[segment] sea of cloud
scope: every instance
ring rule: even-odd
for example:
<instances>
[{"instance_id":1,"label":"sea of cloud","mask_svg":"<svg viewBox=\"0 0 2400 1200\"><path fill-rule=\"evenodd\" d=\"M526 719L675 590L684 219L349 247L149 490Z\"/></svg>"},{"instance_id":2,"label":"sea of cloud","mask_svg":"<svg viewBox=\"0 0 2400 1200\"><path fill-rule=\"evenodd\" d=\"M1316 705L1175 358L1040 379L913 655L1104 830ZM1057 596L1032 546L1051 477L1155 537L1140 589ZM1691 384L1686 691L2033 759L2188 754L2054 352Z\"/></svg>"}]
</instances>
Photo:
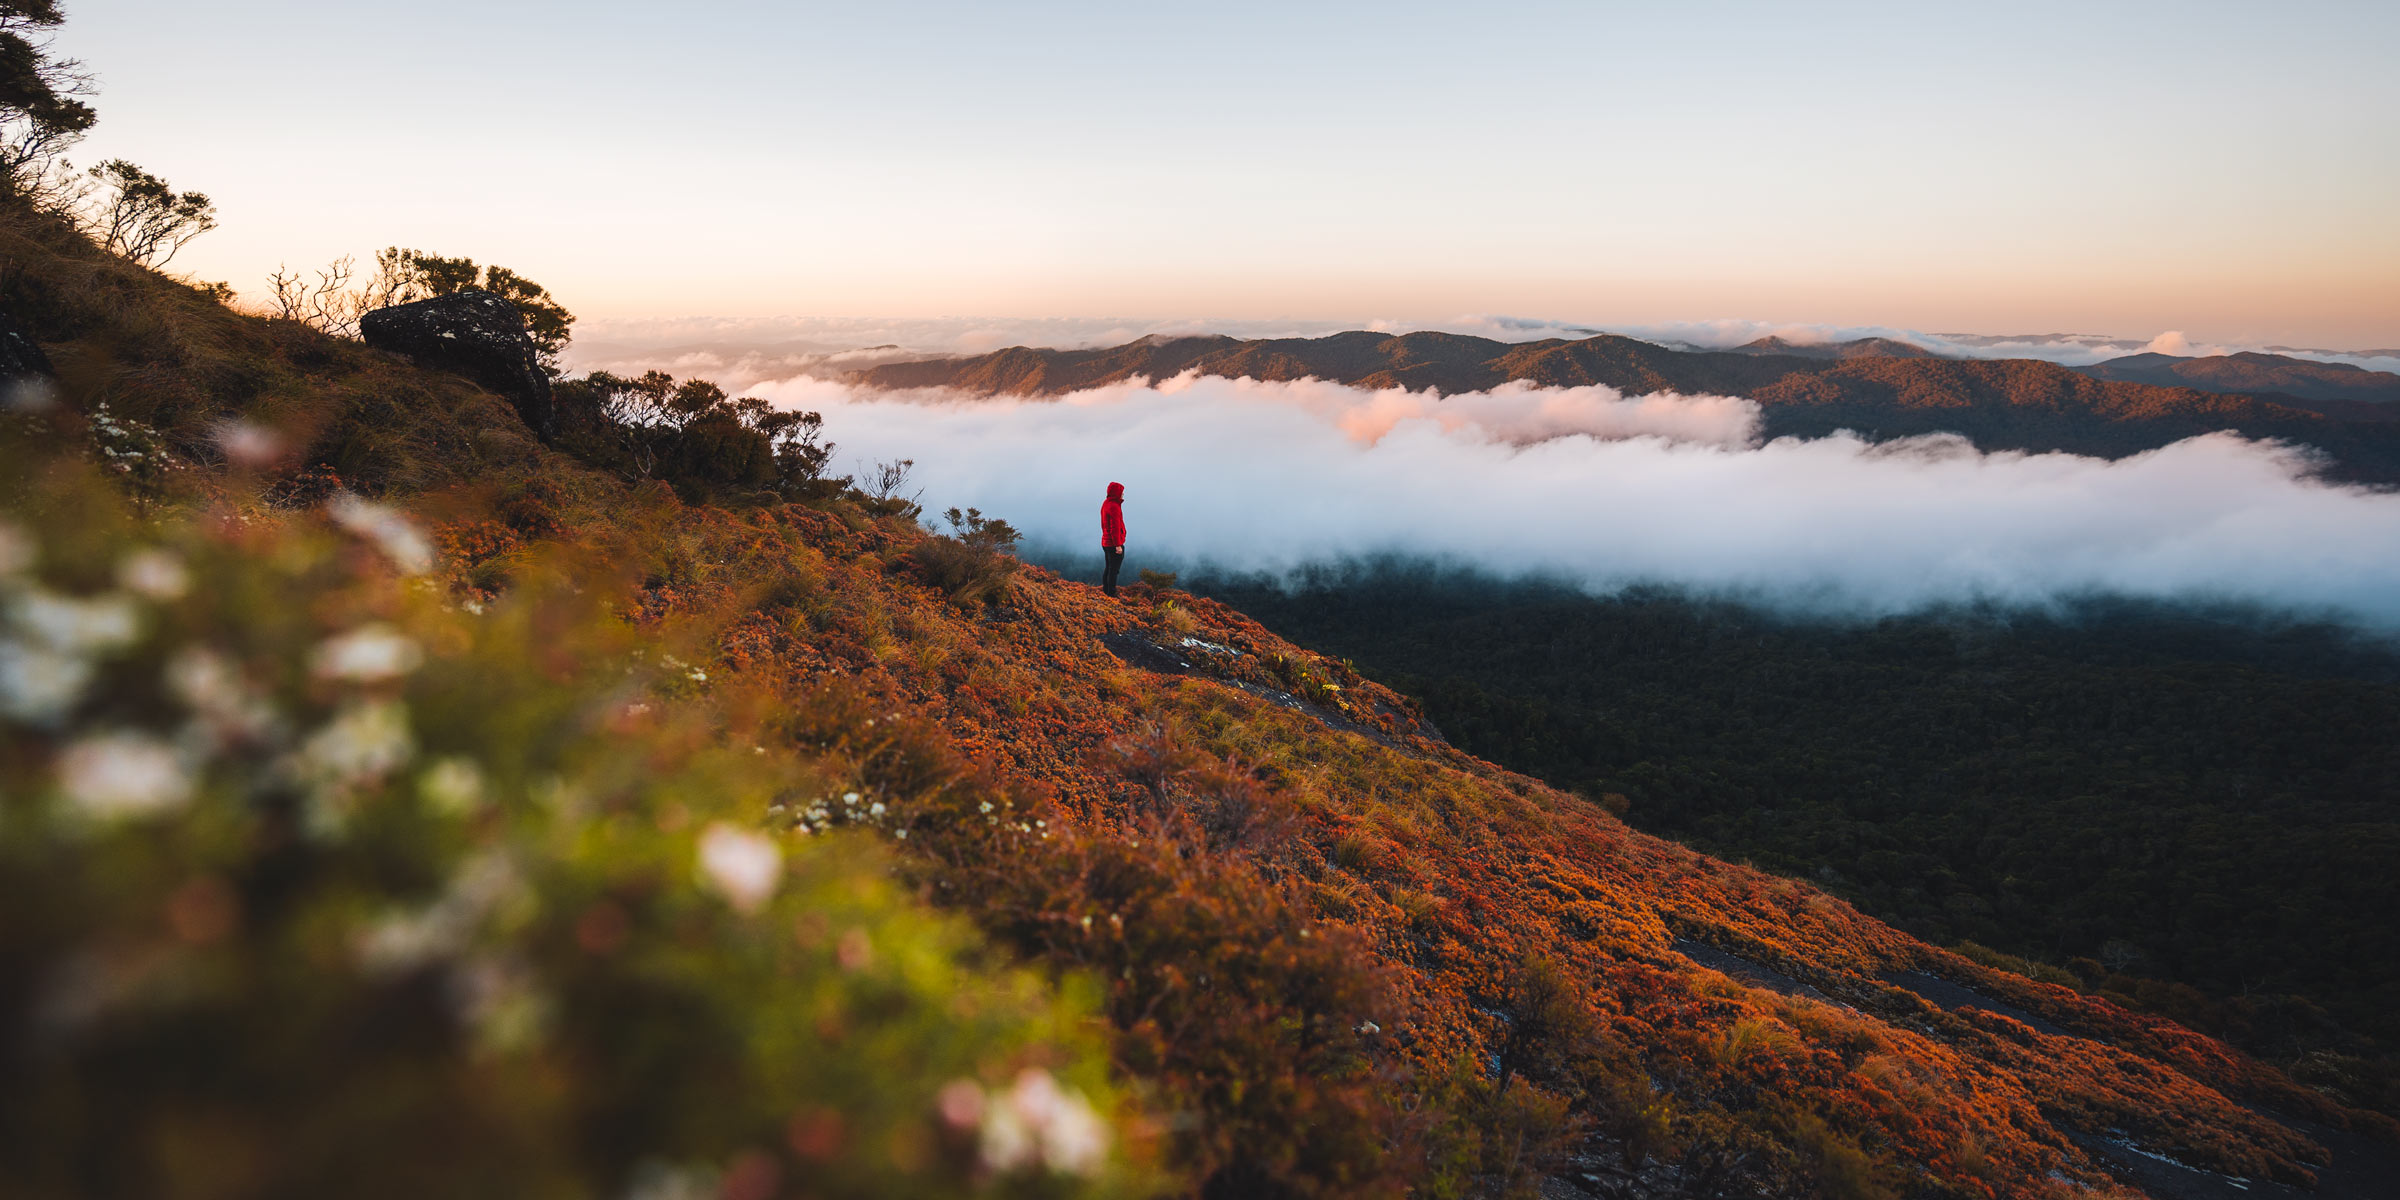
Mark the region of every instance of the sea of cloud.
<instances>
[{"instance_id":1,"label":"sea of cloud","mask_svg":"<svg viewBox=\"0 0 2400 1200\"><path fill-rule=\"evenodd\" d=\"M1964 358L2036 358L2075 367L2144 351L2196 357L2254 350L2400 373L2400 349L2330 350L2260 344L2196 342L2173 330L2147 338L2082 334L1990 335L1927 332L1902 328L1725 320L1605 326L1471 313L1442 321L1053 318L593 318L582 321L566 357L569 370L627 373L659 368L679 377L706 377L736 391L797 376L836 378L867 365L953 355L971 355L1016 345L1071 349L1120 345L1141 337L1210 333L1242 338L1313 337L1360 328L1396 333L1435 329L1511 342L1586 338L1606 331L1680 348L1725 349L1773 335L1798 343L1838 342L1873 336L1910 342L1941 354Z\"/></svg>"},{"instance_id":2,"label":"sea of cloud","mask_svg":"<svg viewBox=\"0 0 2400 1200\"><path fill-rule=\"evenodd\" d=\"M1006 518L1053 552L1093 546L1104 485L1125 482L1133 558L1269 572L1377 553L1421 556L1505 574L1542 573L1603 591L1646 582L1674 585L1827 614L1873 615L1981 599L2035 605L2099 593L2264 605L2400 631L2400 495L2322 482L2305 451L2219 433L2117 461L2058 454L1986 453L1948 436L1873 444L1850 436L1759 443L1756 405L1721 395L1624 397L1607 388L1508 388L1464 396L1195 377L1103 387L1054 399L993 399L938 392L873 392L806 375L754 388L780 405L823 411L843 469L908 457L929 513L957 504Z\"/></svg>"}]
</instances>

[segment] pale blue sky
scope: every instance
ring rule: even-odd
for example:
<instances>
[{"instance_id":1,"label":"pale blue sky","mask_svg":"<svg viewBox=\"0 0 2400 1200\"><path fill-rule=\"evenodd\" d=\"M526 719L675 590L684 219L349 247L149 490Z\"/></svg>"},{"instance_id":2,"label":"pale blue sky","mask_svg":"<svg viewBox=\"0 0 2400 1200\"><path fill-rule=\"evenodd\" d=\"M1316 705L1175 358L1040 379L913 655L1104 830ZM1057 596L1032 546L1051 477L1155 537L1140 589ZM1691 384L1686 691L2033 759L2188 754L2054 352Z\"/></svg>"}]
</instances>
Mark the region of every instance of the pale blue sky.
<instances>
[{"instance_id":1,"label":"pale blue sky","mask_svg":"<svg viewBox=\"0 0 2400 1200\"><path fill-rule=\"evenodd\" d=\"M2367 345L2400 344L2399 5L2389 3L1897 5L803 4L72 0L58 46L100 73L102 123L81 157L125 156L218 199L224 223L176 265L253 290L277 262L314 263L394 242L510 264L592 315L954 313L1426 319L1475 311L1600 322L1755 318L2009 332L2056 328Z\"/></svg>"}]
</instances>

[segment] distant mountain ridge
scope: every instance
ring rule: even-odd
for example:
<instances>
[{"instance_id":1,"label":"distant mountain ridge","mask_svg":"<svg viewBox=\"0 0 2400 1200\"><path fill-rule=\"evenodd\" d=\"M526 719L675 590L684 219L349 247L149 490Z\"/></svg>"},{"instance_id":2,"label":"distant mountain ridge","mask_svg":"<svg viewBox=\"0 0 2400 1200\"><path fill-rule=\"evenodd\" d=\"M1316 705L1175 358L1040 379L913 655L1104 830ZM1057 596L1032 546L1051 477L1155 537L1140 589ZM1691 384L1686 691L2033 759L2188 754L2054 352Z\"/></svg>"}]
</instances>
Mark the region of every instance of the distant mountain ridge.
<instances>
[{"instance_id":1,"label":"distant mountain ridge","mask_svg":"<svg viewBox=\"0 0 2400 1200\"><path fill-rule=\"evenodd\" d=\"M1887 357L1920 358L1947 357L1927 348L1902 340L1880 337L1869 337L1837 342L1796 342L1777 336L1769 336L1732 348L1733 353L1768 355L1773 354L1826 359L1845 359L1865 357Z\"/></svg>"},{"instance_id":2,"label":"distant mountain ridge","mask_svg":"<svg viewBox=\"0 0 2400 1200\"><path fill-rule=\"evenodd\" d=\"M2351 364L2331 363L2261 352L2239 352L2229 355L2182 357L2156 353L2130 355L2076 368L2081 373L2102 379L2170 386L2182 386L2220 393L2280 394L2320 403L2329 401L2386 404L2400 402L2400 374L2372 371Z\"/></svg>"},{"instance_id":3,"label":"distant mountain ridge","mask_svg":"<svg viewBox=\"0 0 2400 1200\"><path fill-rule=\"evenodd\" d=\"M1935 433L1961 433L1986 450L2061 451L2116 459L2217 430L2308 445L2328 456L2328 476L2354 482L2400 485L2400 410L2322 411L2328 403L2286 394L2252 395L2202 387L2105 378L2035 359L1968 360L1874 352L1814 354L1770 337L1733 351L1677 350L1618 335L1513 343L1432 331L1401 334L1354 331L1322 337L1244 340L1212 335L1152 338L1104 349L1011 348L981 355L872 366L846 376L859 385L895 389L943 387L990 395L1055 395L1139 378L1164 379L1187 373L1266 380L1324 379L1367 388L1431 389L1443 395L1484 390L1515 380L1556 387L1604 385L1630 395L1664 392L1745 396L1763 406L1766 437L1821 437L1846 428L1879 440Z\"/></svg>"}]
</instances>

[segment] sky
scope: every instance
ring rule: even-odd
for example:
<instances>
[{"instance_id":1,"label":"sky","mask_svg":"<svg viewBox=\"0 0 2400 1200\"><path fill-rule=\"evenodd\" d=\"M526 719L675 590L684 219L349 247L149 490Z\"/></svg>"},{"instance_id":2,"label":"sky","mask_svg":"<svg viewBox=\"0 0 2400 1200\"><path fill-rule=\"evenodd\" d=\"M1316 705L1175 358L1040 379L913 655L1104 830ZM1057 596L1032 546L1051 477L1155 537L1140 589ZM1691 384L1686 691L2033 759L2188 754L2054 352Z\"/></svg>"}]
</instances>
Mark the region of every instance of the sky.
<instances>
[{"instance_id":1,"label":"sky","mask_svg":"<svg viewBox=\"0 0 2400 1200\"><path fill-rule=\"evenodd\" d=\"M2060 331L2350 349L2400 345L2400 70L2400 4L2378 3L1854 4L1077 4L414 1L402 7L305 0L71 0L57 46L99 75L101 121L78 160L122 156L217 200L223 227L189 246L175 267L255 293L279 262L302 267L395 243L512 266L588 318L964 317L1427 326L1478 313L1614 327L1732 320L2009 334Z\"/></svg>"}]
</instances>

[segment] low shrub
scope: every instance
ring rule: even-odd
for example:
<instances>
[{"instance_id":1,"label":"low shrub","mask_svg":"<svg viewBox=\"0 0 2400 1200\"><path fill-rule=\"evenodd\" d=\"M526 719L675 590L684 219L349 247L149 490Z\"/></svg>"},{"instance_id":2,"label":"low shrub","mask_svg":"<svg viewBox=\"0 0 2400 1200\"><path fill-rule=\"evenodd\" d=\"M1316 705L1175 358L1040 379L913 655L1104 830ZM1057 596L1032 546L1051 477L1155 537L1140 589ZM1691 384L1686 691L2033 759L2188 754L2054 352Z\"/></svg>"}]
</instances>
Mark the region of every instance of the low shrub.
<instances>
[{"instance_id":1,"label":"low shrub","mask_svg":"<svg viewBox=\"0 0 2400 1200\"><path fill-rule=\"evenodd\" d=\"M1065 1196L1152 1190L1094 1026L1090 988L1005 967L961 919L934 914L892 881L879 834L770 822L772 811L837 798L845 766L791 750L700 667L661 666L573 563L521 561L505 594L469 612L415 581L431 542L398 512L346 497L325 520L238 507L148 528L128 520L88 470L6 455L0 517L0 1070L0 1171L14 1196L778 1195L789 1182L815 1196Z\"/></svg>"},{"instance_id":2,"label":"low shrub","mask_svg":"<svg viewBox=\"0 0 2400 1200\"><path fill-rule=\"evenodd\" d=\"M984 517L979 510L951 508L945 514L953 534L925 538L909 552L911 560L924 581L940 590L954 603L964 607L999 604L1007 597L1010 581L1021 564L1012 552L1021 535L1003 520Z\"/></svg>"}]
</instances>

